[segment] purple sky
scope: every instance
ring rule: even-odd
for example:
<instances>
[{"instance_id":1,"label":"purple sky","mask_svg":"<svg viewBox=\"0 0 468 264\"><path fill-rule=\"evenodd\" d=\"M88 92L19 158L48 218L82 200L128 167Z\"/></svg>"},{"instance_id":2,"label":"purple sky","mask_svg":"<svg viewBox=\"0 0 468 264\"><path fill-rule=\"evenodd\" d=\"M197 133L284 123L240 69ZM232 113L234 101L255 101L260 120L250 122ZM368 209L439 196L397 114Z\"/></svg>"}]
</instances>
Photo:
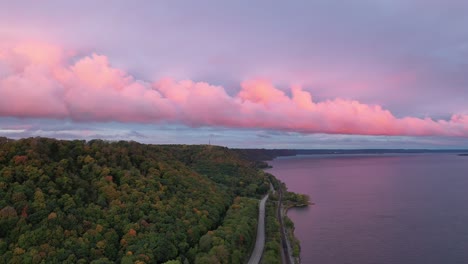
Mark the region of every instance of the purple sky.
<instances>
[{"instance_id":1,"label":"purple sky","mask_svg":"<svg viewBox=\"0 0 468 264\"><path fill-rule=\"evenodd\" d=\"M169 77L175 80L192 80L222 87L228 95L236 99L243 81L257 79L266 80L291 97L290 85L298 85L311 94L315 102L337 99L354 100L367 105L377 105L390 111L397 118L407 117L449 121L454 115L468 115L468 2L421 0L342 1L324 0L318 1L79 1L0 1L0 38L9 45L33 41L56 45L74 54L65 58L70 65L84 57L94 53L105 56L112 67L120 69L139 82L152 82ZM210 137L214 144L241 147L348 148L468 148L468 133L400 133L401 127L385 136L379 131L370 135L340 135L346 129L315 127L302 130L254 122L245 125L240 121L224 123L224 119L192 123L179 116L180 122L123 122L117 119L93 120L86 118L20 115L4 111L0 116L0 136L14 137L41 136L64 138L88 138L129 139L151 143L206 143ZM2 63L0 50L0 78L6 78L12 74L6 63ZM362 134L362 122L359 129L353 128L351 134ZM6 97L6 88L0 85L0 95Z\"/></svg>"}]
</instances>

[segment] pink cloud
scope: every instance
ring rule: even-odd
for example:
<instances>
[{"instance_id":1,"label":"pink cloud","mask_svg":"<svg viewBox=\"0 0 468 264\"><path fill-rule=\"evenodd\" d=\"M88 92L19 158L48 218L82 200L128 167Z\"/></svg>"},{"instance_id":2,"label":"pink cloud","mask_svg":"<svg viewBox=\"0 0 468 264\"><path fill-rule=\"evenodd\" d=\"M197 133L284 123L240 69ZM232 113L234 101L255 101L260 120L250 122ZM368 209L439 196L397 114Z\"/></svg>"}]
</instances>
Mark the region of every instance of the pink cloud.
<instances>
[{"instance_id":1,"label":"pink cloud","mask_svg":"<svg viewBox=\"0 0 468 264\"><path fill-rule=\"evenodd\" d=\"M284 92L275 88L271 83L266 80L251 80L243 82L241 85L242 89L237 96L243 100L250 101L257 104L269 105L274 104L280 104L286 102L288 99Z\"/></svg>"},{"instance_id":2,"label":"pink cloud","mask_svg":"<svg viewBox=\"0 0 468 264\"><path fill-rule=\"evenodd\" d=\"M378 105L369 105L356 101L339 98L316 102L310 93L296 85L291 87L291 97L267 80L249 80L241 83L241 90L234 96L229 95L223 87L187 80L178 81L168 78L153 82L138 80L123 70L112 67L107 57L95 54L72 60L72 52L67 52L55 46L39 43L27 43L8 47L4 46L0 47L0 116L9 117L55 118L60 119L68 118L77 121L106 121L152 123L180 123L192 126L219 126L237 128L256 128L315 133L378 135L400 135L423 136L433 135L454 136L468 136L468 115L454 114L450 120L439 120L411 117L397 118L389 111Z\"/></svg>"}]
</instances>

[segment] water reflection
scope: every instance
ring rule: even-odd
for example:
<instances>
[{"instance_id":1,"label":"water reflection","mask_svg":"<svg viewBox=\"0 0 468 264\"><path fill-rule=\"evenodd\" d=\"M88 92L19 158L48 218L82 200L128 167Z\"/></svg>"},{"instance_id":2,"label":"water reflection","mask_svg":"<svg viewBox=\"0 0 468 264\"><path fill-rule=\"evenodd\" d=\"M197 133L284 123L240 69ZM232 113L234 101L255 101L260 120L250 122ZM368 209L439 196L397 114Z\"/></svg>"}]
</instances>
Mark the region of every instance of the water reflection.
<instances>
[{"instance_id":1,"label":"water reflection","mask_svg":"<svg viewBox=\"0 0 468 264\"><path fill-rule=\"evenodd\" d=\"M295 223L298 237L301 241L303 263L401 263L468 263L468 211L466 207L468 200L468 163L465 158L452 155L380 155L376 156L348 155L347 156L307 157L280 159L271 162L273 168L269 171L285 182L290 190L309 194L315 205L308 208L291 210L289 214Z\"/></svg>"}]
</instances>

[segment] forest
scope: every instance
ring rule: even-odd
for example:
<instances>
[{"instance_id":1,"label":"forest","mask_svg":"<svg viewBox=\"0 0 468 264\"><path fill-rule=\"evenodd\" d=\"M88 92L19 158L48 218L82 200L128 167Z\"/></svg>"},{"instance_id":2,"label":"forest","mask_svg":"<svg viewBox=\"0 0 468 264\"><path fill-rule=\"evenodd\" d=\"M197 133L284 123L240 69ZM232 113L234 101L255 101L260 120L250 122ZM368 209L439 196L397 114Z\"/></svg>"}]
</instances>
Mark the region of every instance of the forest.
<instances>
[{"instance_id":1,"label":"forest","mask_svg":"<svg viewBox=\"0 0 468 264\"><path fill-rule=\"evenodd\" d=\"M89 141L79 140L70 141L41 138L14 140L0 137L0 263L211 263L242 263L246 261L255 240L258 206L258 199L269 190L269 177L259 169L257 162L247 160L241 152L222 147L206 145L146 145L135 142L93 140Z\"/></svg>"}]
</instances>

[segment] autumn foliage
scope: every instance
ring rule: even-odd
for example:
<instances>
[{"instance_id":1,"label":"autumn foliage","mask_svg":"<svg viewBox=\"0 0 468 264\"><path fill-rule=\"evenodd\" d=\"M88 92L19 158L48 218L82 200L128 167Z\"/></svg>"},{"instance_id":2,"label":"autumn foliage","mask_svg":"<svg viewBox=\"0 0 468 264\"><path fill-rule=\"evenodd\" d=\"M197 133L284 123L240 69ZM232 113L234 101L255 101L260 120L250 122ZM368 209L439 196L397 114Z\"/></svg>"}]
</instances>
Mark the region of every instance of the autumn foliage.
<instances>
[{"instance_id":1,"label":"autumn foliage","mask_svg":"<svg viewBox=\"0 0 468 264\"><path fill-rule=\"evenodd\" d=\"M162 263L173 260L177 263L202 263L207 259L226 259L219 263L238 263L246 258L255 237L256 212L257 204L254 199L267 191L269 187L268 179L255 168L253 164L227 148L208 146L145 145L134 142L108 142L100 140L84 141L63 141L40 138L31 138L20 140L0 140L0 259L13 263L98 263Z\"/></svg>"}]
</instances>

